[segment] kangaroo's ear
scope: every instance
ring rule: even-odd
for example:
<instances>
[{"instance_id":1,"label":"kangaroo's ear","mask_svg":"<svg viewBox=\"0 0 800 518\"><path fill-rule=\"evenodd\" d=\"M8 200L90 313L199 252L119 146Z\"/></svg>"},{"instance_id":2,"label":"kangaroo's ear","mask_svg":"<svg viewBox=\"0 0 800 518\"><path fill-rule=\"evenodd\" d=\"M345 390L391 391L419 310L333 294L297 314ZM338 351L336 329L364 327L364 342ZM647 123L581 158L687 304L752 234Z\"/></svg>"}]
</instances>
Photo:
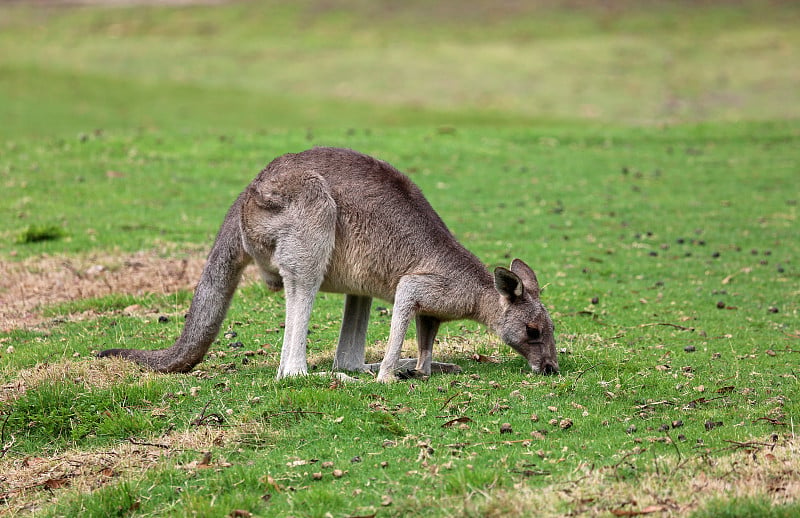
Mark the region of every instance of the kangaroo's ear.
<instances>
[{"instance_id":1,"label":"kangaroo's ear","mask_svg":"<svg viewBox=\"0 0 800 518\"><path fill-rule=\"evenodd\" d=\"M518 276L522 281L526 290L527 290L534 299L539 299L540 291L538 280L533 270L523 261L519 259L514 259L511 264L510 270Z\"/></svg>"},{"instance_id":2,"label":"kangaroo's ear","mask_svg":"<svg viewBox=\"0 0 800 518\"><path fill-rule=\"evenodd\" d=\"M524 295L524 287L522 279L517 275L508 269L501 267L497 267L494 271L494 284L498 292L512 303L516 301Z\"/></svg>"}]
</instances>

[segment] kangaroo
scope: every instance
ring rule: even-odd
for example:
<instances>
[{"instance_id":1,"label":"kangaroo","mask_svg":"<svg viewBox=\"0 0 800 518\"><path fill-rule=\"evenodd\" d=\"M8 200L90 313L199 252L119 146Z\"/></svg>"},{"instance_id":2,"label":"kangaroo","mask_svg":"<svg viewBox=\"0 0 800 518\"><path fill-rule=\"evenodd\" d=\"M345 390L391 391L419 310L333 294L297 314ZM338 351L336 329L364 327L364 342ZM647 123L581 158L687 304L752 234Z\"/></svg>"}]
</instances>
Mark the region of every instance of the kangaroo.
<instances>
[{"instance_id":1,"label":"kangaroo","mask_svg":"<svg viewBox=\"0 0 800 518\"><path fill-rule=\"evenodd\" d=\"M509 268L498 267L491 274L480 260L459 243L410 178L387 163L351 150L321 147L276 158L245 189L230 208L217 235L193 297L181 335L171 347L158 350L110 349L98 354L102 357L114 356L127 358L160 372L187 372L200 362L217 336L244 267L254 260L267 287L274 291L285 290L286 308L284 337L277 378L307 374L306 345L311 310L318 291L345 293L343 320L334 361L334 371L378 371L377 381L392 382L400 370L416 365L405 374L424 377L434 372L460 372L458 365L432 362L432 345L441 322L468 318L486 325L525 358L534 373L558 373L553 323L540 298L540 287L534 271L520 259L514 259ZM394 303L386 353L381 364L365 364L365 340L372 298L378 298ZM416 322L418 359L400 359L403 341L412 318Z\"/></svg>"}]
</instances>

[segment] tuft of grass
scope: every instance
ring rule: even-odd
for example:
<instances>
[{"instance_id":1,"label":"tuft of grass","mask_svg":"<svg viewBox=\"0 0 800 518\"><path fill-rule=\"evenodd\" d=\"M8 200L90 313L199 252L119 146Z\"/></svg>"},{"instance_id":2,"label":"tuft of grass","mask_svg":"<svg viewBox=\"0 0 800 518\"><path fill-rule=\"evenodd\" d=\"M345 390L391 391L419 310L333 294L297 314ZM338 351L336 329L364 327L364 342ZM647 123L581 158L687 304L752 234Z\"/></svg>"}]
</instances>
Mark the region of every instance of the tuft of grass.
<instances>
[{"instance_id":1,"label":"tuft of grass","mask_svg":"<svg viewBox=\"0 0 800 518\"><path fill-rule=\"evenodd\" d=\"M21 244L37 243L47 241L59 240L67 236L67 232L61 227L57 225L30 225L17 236L16 243Z\"/></svg>"}]
</instances>

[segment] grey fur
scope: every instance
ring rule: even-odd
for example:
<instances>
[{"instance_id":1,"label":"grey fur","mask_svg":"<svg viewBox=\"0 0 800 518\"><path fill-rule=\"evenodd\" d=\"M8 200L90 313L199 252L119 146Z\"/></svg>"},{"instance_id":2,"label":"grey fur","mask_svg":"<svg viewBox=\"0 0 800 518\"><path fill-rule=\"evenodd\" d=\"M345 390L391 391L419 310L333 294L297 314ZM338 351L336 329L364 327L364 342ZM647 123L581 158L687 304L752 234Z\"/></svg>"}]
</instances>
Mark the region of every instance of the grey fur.
<instances>
[{"instance_id":1,"label":"grey fur","mask_svg":"<svg viewBox=\"0 0 800 518\"><path fill-rule=\"evenodd\" d=\"M235 201L222 224L195 292L182 334L172 347L159 350L112 349L101 352L100 356L123 356L161 372L187 372L200 362L218 333L245 265L254 260L269 289L286 291L286 324L278 377L307 374L306 338L313 301L319 291L346 293L343 323L333 367L339 370L378 370L378 381L392 381L398 369L410 363L399 358L410 320L416 319L419 353L413 374L460 371L456 365L431 362L431 350L440 322L469 318L485 324L525 358L534 372L550 373L558 371L553 324L539 297L539 284L533 271L518 258L508 268L497 268L493 274L455 238L418 189L407 177L387 163L350 150L316 147L303 153L282 155L270 163ZM364 364L366 332L372 297L394 303L388 347L381 365Z\"/></svg>"}]
</instances>

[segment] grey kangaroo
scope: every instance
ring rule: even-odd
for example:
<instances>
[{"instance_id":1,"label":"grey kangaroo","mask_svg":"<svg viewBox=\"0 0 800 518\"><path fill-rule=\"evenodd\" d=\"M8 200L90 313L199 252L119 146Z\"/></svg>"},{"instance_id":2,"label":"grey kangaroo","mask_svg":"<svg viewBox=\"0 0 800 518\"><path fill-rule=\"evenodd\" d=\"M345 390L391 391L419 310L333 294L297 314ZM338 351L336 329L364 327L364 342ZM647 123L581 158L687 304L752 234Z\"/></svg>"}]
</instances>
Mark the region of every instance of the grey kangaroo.
<instances>
[{"instance_id":1,"label":"grey kangaroo","mask_svg":"<svg viewBox=\"0 0 800 518\"><path fill-rule=\"evenodd\" d=\"M378 371L378 382L392 382L401 369L414 376L427 376L435 372L460 372L458 365L432 362L432 346L441 322L468 318L486 325L526 359L534 373L557 373L558 369L553 323L540 298L540 288L534 271L520 259L514 259L509 268L497 267L492 275L476 257L460 244L411 180L387 163L348 149L314 148L300 153L283 155L273 160L237 198L222 224L199 281L181 335L171 347L158 350L110 349L98 355L126 357L159 372L187 372L201 361L218 334L244 267L254 260L266 284L272 291L285 290L286 308L284 338L277 378L307 374L306 348L310 314L318 290L345 294L343 321L334 360L334 371ZM373 296L393 303L390 334L382 363L365 366L365 339ZM416 321L418 358L401 360L401 348L411 320Z\"/></svg>"}]
</instances>

